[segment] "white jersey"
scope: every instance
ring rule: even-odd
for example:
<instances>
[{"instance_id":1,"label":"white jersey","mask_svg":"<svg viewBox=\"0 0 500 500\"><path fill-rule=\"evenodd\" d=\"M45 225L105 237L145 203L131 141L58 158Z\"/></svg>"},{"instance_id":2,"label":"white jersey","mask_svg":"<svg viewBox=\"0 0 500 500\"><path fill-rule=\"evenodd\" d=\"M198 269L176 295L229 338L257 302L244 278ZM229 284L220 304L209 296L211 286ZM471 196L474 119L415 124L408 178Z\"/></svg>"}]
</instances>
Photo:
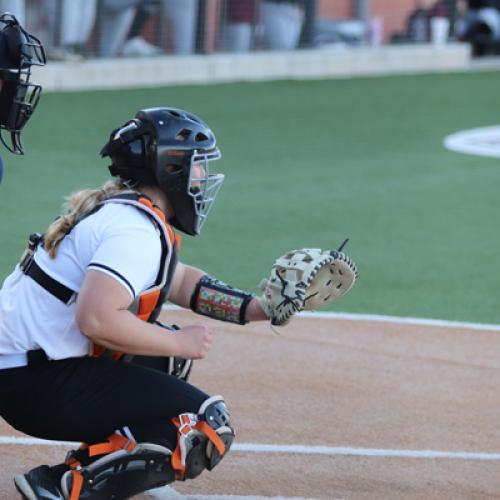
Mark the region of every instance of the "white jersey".
<instances>
[{"instance_id":1,"label":"white jersey","mask_svg":"<svg viewBox=\"0 0 500 500\"><path fill-rule=\"evenodd\" d=\"M105 273L118 281L129 292L132 300L143 291L154 285L159 272L162 250L159 232L146 213L132 206L119 203L108 203L76 225L73 229L61 242L55 259L51 259L41 245L37 248L34 258L39 267L51 277L78 293L87 270L92 269ZM43 349L49 358L54 359L83 356L89 354L91 342L79 330L75 319L76 307L75 299L66 305L21 271L18 264L14 271L6 279L0 291L0 354L17 354L36 349Z\"/></svg>"}]
</instances>

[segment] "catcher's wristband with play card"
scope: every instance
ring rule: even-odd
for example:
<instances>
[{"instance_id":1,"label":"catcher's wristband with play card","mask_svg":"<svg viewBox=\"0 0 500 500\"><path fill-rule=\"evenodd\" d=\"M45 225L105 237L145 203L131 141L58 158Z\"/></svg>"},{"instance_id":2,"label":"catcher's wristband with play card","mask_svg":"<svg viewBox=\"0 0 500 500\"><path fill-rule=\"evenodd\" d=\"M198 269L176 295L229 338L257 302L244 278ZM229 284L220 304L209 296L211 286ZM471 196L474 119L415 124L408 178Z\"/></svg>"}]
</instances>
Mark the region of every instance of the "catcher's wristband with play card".
<instances>
[{"instance_id":1,"label":"catcher's wristband with play card","mask_svg":"<svg viewBox=\"0 0 500 500\"><path fill-rule=\"evenodd\" d=\"M249 303L254 295L244 291L236 289L219 280L208 275L204 275L197 284L191 298L190 305L191 309L196 313L216 319L240 324L242 325L248 322L246 319L246 310Z\"/></svg>"}]
</instances>

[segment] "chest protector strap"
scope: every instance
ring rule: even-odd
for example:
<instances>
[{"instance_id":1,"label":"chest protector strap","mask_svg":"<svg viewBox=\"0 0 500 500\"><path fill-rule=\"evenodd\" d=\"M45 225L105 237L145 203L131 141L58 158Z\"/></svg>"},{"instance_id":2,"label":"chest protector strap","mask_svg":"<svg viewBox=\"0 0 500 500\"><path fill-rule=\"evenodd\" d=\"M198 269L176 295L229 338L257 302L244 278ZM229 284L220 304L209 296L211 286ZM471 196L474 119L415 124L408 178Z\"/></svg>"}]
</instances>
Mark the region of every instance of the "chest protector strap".
<instances>
[{"instance_id":1,"label":"chest protector strap","mask_svg":"<svg viewBox=\"0 0 500 500\"><path fill-rule=\"evenodd\" d=\"M134 192L127 192L107 199L102 203L120 203L132 205L143 211L147 214L158 229L162 247L162 254L158 276L153 286L139 295L131 306L130 310L136 314L139 318L149 322L154 322L159 314L159 310L156 311L160 298L164 299L169 290L174 270L177 263L178 253L180 246L180 236L175 234L171 227L166 221L165 216L162 211L152 204L149 198ZM157 315L152 317L153 313Z\"/></svg>"},{"instance_id":2,"label":"chest protector strap","mask_svg":"<svg viewBox=\"0 0 500 500\"><path fill-rule=\"evenodd\" d=\"M153 286L138 295L128 309L142 320L152 323L156 321L161 311L161 307L168 294L177 262L181 239L179 235L176 235L166 221L165 216L161 210L154 206L149 198L134 192L127 192L109 198L103 201L103 205L109 203L120 203L134 206L147 214L158 229L162 247L162 253L159 272ZM96 356L109 355L115 359L121 358L123 354L118 352L109 351L95 344L92 348L92 355Z\"/></svg>"}]
</instances>

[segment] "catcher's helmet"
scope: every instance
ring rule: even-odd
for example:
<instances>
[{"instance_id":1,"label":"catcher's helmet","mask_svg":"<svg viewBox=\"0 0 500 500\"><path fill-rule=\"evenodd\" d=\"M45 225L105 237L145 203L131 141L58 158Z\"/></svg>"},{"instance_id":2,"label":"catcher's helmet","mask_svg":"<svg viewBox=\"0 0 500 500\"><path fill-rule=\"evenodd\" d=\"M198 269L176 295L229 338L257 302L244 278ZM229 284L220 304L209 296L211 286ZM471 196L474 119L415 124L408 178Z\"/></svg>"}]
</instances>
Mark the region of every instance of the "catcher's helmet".
<instances>
[{"instance_id":1,"label":"catcher's helmet","mask_svg":"<svg viewBox=\"0 0 500 500\"><path fill-rule=\"evenodd\" d=\"M110 156L112 164L109 168L112 175L135 184L158 185L166 195L174 212L174 217L169 221L173 226L190 235L195 235L199 233L224 179L224 175L210 173L208 163L221 157L214 134L202 120L190 112L175 108L151 108L138 111L135 118L112 132L109 140L101 151L101 157ZM204 168L203 177L194 179L192 166L201 162Z\"/></svg>"},{"instance_id":2,"label":"catcher's helmet","mask_svg":"<svg viewBox=\"0 0 500 500\"><path fill-rule=\"evenodd\" d=\"M42 44L37 38L26 32L13 15L6 13L0 16L0 141L12 152L19 155L24 153L20 137L21 130L26 124L38 104L42 88L38 85L30 82L31 66L36 65L41 66L46 63L45 53ZM2 129L10 132L10 145L5 141L1 134Z\"/></svg>"}]
</instances>

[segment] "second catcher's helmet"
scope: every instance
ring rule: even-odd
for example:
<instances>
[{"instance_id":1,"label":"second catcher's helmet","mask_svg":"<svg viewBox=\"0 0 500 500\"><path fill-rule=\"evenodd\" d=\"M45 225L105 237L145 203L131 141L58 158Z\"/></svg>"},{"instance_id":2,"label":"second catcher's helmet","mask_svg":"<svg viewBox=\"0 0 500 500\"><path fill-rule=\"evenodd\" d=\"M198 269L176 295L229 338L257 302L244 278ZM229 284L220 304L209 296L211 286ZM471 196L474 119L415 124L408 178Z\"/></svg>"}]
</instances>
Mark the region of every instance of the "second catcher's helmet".
<instances>
[{"instance_id":1,"label":"second catcher's helmet","mask_svg":"<svg viewBox=\"0 0 500 500\"><path fill-rule=\"evenodd\" d=\"M101 151L101 157L109 156L112 163L109 169L113 176L117 176L131 184L158 185L166 195L175 214L169 221L173 226L190 235L195 235L199 233L224 179L224 175L219 173L210 173L209 162L220 158L221 154L216 145L216 138L206 123L192 113L181 109L164 107L145 109L137 112L135 118L112 132L109 140ZM201 164L203 173L201 177L193 178L193 164Z\"/></svg>"},{"instance_id":2,"label":"second catcher's helmet","mask_svg":"<svg viewBox=\"0 0 500 500\"><path fill-rule=\"evenodd\" d=\"M10 143L7 143L0 132L0 141L12 152L16 154L23 154L23 149L20 137L21 131L33 113L38 103L42 89L41 86L30 81L32 65L43 66L46 61L44 50L40 41L24 29L13 15L6 13L0 16L0 131L5 130L10 133Z\"/></svg>"}]
</instances>

